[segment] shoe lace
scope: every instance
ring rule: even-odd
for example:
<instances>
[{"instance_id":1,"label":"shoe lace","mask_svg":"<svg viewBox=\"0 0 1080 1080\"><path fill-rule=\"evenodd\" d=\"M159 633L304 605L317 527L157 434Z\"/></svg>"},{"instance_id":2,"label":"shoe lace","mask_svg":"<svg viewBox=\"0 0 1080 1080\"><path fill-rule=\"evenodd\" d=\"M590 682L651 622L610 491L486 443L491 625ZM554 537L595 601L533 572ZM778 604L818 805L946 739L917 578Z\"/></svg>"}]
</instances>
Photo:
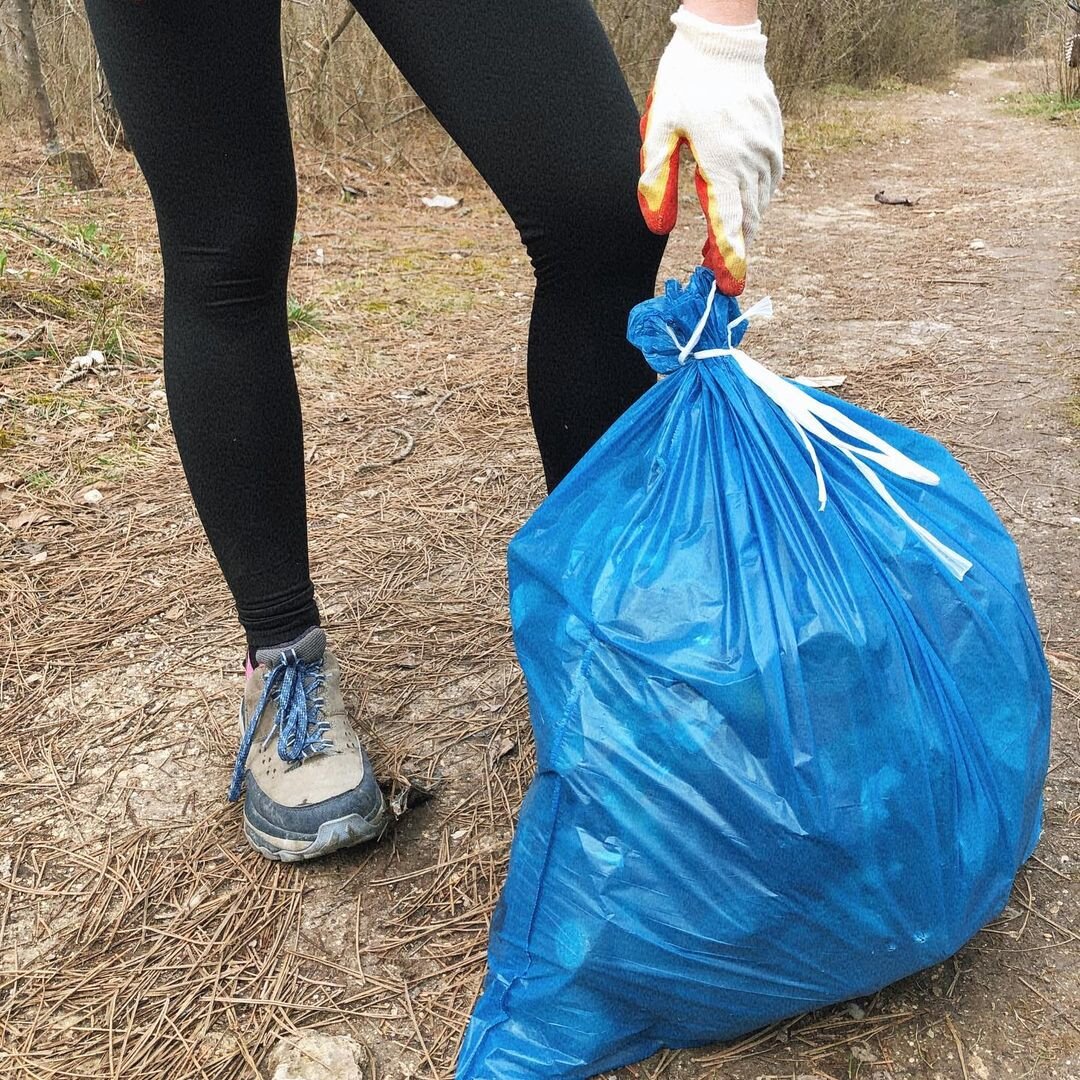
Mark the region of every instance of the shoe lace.
<instances>
[{"instance_id":1,"label":"shoe lace","mask_svg":"<svg viewBox=\"0 0 1080 1080\"><path fill-rule=\"evenodd\" d=\"M293 649L282 651L278 660L265 676L262 692L245 729L237 755L229 791L229 801L237 801L242 790L247 760L259 722L269 702L274 701L277 707L274 724L262 743L263 749L277 733L277 753L283 761L296 765L312 756L326 752L333 744L327 736L330 726L323 716L324 699L321 692L325 679L322 657L310 663L300 660Z\"/></svg>"}]
</instances>

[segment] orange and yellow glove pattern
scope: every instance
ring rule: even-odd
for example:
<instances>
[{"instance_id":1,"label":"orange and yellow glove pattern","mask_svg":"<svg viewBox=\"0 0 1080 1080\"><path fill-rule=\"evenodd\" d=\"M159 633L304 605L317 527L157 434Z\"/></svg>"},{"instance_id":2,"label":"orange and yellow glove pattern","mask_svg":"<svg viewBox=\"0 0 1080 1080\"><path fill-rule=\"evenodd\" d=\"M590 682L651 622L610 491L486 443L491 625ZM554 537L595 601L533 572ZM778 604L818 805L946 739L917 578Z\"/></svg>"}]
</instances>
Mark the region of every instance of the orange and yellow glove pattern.
<instances>
[{"instance_id":1,"label":"orange and yellow glove pattern","mask_svg":"<svg viewBox=\"0 0 1080 1080\"><path fill-rule=\"evenodd\" d=\"M708 228L708 237L703 249L703 263L714 272L720 291L737 296L744 289L749 246L783 171L783 125L775 90L764 66L766 42L759 23L738 27L715 23L681 8L671 17L676 30L660 61L641 126L642 142L639 203L650 230L666 235L674 227L677 215L679 158L682 146L687 144L696 161L696 187Z\"/></svg>"}]
</instances>

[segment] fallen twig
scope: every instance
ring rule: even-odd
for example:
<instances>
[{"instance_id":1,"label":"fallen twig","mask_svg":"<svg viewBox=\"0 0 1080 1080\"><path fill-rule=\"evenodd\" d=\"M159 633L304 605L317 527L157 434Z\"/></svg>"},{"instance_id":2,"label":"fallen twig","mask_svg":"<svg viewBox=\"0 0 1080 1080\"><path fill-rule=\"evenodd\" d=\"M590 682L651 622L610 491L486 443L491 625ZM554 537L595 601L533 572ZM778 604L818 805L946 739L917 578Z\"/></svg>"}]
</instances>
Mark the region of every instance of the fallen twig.
<instances>
[{"instance_id":1,"label":"fallen twig","mask_svg":"<svg viewBox=\"0 0 1080 1080\"><path fill-rule=\"evenodd\" d=\"M964 1080L969 1080L969 1075L964 1048L959 1035L953 1022L950 1016L946 1016L945 1021L955 1044Z\"/></svg>"},{"instance_id":2,"label":"fallen twig","mask_svg":"<svg viewBox=\"0 0 1080 1080\"><path fill-rule=\"evenodd\" d=\"M395 428L389 428L390 432L399 436L405 440L405 446L393 454L389 460L391 464L399 463L409 456L413 450L415 445L415 439L410 433L403 429Z\"/></svg>"},{"instance_id":3,"label":"fallen twig","mask_svg":"<svg viewBox=\"0 0 1080 1080\"><path fill-rule=\"evenodd\" d=\"M914 201L907 197L897 197L887 196L884 190L877 192L874 196L875 202L884 205L915 207L917 200Z\"/></svg>"},{"instance_id":4,"label":"fallen twig","mask_svg":"<svg viewBox=\"0 0 1080 1080\"><path fill-rule=\"evenodd\" d=\"M50 244L64 248L77 254L84 259L94 265L103 265L103 261L80 245L62 238L54 236L29 224L9 218L4 220L2 224L7 228L12 228L45 241Z\"/></svg>"}]
</instances>

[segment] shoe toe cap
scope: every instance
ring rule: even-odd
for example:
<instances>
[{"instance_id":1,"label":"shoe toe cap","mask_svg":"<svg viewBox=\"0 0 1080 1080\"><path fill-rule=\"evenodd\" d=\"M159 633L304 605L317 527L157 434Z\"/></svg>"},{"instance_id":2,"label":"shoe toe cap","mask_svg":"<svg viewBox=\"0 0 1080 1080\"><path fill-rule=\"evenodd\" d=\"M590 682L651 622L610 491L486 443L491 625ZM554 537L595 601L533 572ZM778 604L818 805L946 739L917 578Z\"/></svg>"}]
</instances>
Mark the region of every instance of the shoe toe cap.
<instances>
[{"instance_id":1,"label":"shoe toe cap","mask_svg":"<svg viewBox=\"0 0 1080 1080\"><path fill-rule=\"evenodd\" d=\"M372 822L381 815L384 805L383 797L370 766L365 762L364 774L359 784L334 796L316 802L287 805L276 802L263 790L249 771L246 780L245 815L261 829L289 839L301 839L315 836L324 823L355 815Z\"/></svg>"}]
</instances>

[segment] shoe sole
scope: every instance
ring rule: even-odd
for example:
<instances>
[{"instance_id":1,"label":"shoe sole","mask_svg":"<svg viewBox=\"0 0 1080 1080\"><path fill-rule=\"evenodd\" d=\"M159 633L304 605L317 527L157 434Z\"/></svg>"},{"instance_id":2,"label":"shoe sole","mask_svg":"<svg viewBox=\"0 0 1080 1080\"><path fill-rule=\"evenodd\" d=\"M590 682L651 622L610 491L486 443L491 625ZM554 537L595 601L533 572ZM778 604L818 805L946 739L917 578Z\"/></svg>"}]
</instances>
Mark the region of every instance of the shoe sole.
<instances>
[{"instance_id":1,"label":"shoe sole","mask_svg":"<svg viewBox=\"0 0 1080 1080\"><path fill-rule=\"evenodd\" d=\"M358 814L354 814L324 822L313 838L291 839L275 836L259 829L244 815L244 834L252 848L268 859L286 862L298 862L317 858L337 850L369 842L380 837L386 828L386 800L380 795L380 802L375 816L370 819Z\"/></svg>"}]
</instances>

